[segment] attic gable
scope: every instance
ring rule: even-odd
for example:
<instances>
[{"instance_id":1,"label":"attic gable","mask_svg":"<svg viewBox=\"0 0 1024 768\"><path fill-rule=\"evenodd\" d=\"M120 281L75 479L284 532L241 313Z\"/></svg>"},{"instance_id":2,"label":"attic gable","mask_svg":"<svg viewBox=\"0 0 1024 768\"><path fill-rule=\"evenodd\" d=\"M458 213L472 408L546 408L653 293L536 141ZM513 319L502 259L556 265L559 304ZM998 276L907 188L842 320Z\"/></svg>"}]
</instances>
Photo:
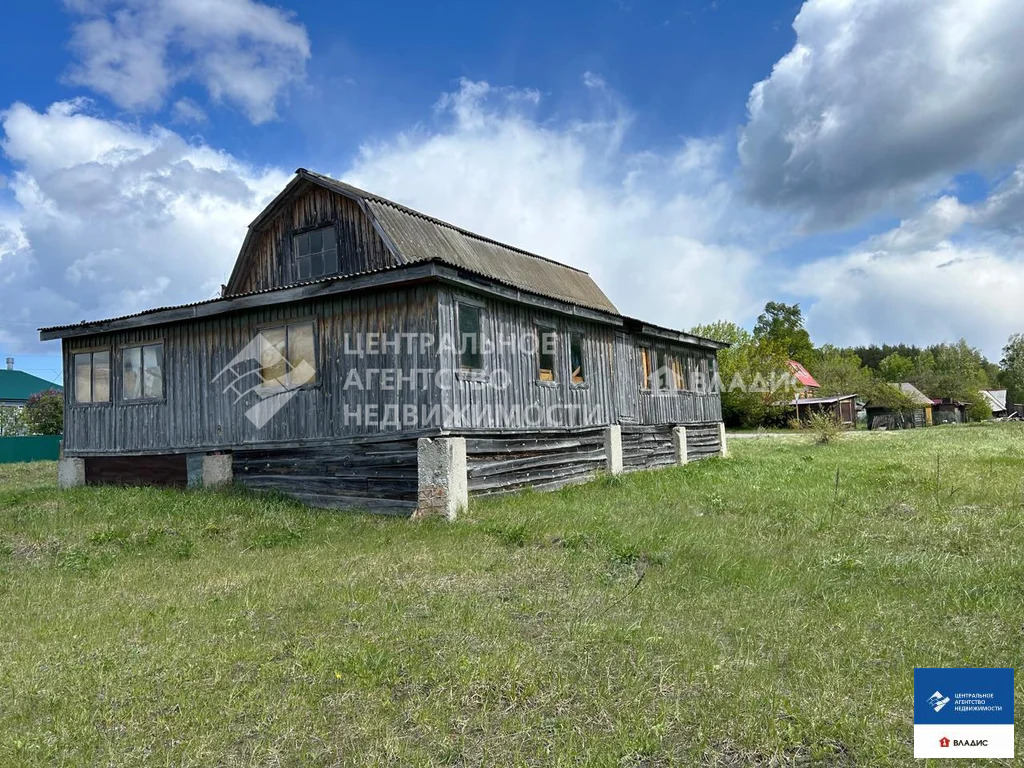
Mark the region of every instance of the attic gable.
<instances>
[{"instance_id":1,"label":"attic gable","mask_svg":"<svg viewBox=\"0 0 1024 768\"><path fill-rule=\"evenodd\" d=\"M439 261L503 284L592 309L618 314L616 307L586 272L471 232L321 174L299 169L292 181L251 225L224 295L229 295L302 282L295 268L294 235L335 221L343 275L426 261Z\"/></svg>"}]
</instances>

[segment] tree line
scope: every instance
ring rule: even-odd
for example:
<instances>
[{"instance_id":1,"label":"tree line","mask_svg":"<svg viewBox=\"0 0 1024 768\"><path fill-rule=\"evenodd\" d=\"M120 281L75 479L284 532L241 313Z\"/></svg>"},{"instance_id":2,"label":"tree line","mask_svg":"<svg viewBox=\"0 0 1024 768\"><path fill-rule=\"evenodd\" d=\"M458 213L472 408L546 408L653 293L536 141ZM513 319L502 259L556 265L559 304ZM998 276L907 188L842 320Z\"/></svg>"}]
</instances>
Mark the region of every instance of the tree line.
<instances>
[{"instance_id":1,"label":"tree line","mask_svg":"<svg viewBox=\"0 0 1024 768\"><path fill-rule=\"evenodd\" d=\"M914 408L912 401L891 383L909 382L931 398L951 398L969 403L968 417L977 420L991 418L991 410L979 391L986 389L1008 389L1007 403L1024 403L1024 332L1010 335L999 363L990 362L982 352L964 340L921 347L906 344L839 347L829 344L815 346L805 326L800 305L769 301L751 331L727 320L693 327L692 333L730 343L731 347L719 352L723 415L727 425L742 427L771 426L785 423L791 412L785 404L792 400L799 385L789 377L789 359L801 363L819 383L818 396L856 394L864 400L900 411ZM751 382L774 383L774 387L751 386Z\"/></svg>"}]
</instances>

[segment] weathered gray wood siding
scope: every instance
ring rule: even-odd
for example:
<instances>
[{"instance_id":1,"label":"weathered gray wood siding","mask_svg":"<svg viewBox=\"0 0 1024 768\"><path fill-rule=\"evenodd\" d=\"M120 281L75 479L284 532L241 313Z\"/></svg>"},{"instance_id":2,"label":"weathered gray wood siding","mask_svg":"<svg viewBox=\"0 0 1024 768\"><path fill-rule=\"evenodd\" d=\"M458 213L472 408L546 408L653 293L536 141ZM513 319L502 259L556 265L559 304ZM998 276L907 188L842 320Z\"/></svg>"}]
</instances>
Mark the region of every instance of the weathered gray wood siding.
<instances>
[{"instance_id":1,"label":"weathered gray wood siding","mask_svg":"<svg viewBox=\"0 0 1024 768\"><path fill-rule=\"evenodd\" d=\"M606 458L603 428L556 432L535 432L475 434L466 438L468 487L471 495L480 496L512 493L528 488L539 490L551 490L592 479L606 466Z\"/></svg>"},{"instance_id":2,"label":"weathered gray wood siding","mask_svg":"<svg viewBox=\"0 0 1024 768\"><path fill-rule=\"evenodd\" d=\"M442 394L445 405L445 428L455 431L478 429L543 429L596 426L614 423L667 424L701 423L721 420L720 395L680 390L652 391L641 388L639 337L619 331L609 324L454 289L441 289L439 313L441 333L453 341L440 350L443 369L455 372ZM456 305L461 301L482 306L486 350L484 376L459 374L457 314ZM539 327L555 329L559 336L556 363L558 373L554 382L538 381L538 357L529 344L520 344L520 340L530 338ZM695 364L703 360L712 376L717 371L714 352L695 346L658 340L658 347ZM585 385L572 385L569 375L569 337L571 332L582 332L586 379Z\"/></svg>"},{"instance_id":3,"label":"weathered gray wood siding","mask_svg":"<svg viewBox=\"0 0 1024 768\"><path fill-rule=\"evenodd\" d=\"M718 423L689 425L686 427L687 439L687 455L688 461L694 461L719 456L722 448Z\"/></svg>"},{"instance_id":4,"label":"weathered gray wood siding","mask_svg":"<svg viewBox=\"0 0 1024 768\"><path fill-rule=\"evenodd\" d=\"M440 402L435 380L407 376L389 389L371 384L372 370L410 371L415 368L436 369L436 348L422 353L417 345L400 345L360 357L354 340L373 334L437 334L437 289L425 286L317 300L162 326L64 340L64 360L66 404L65 451L70 455L208 450L272 442L320 441L345 436L420 429L422 425L386 420L387 409L408 405L427 412ZM264 326L299 320L313 320L316 336L318 383L300 391L260 430L245 417L245 410L257 400L253 393L236 403L234 393L225 392L226 376L214 383L213 379ZM164 346L164 400L156 403L135 403L122 400L121 353L125 346L160 340ZM75 351L105 347L112 350L111 403L74 405L73 358ZM375 409L379 416L374 424L364 416Z\"/></svg>"},{"instance_id":5,"label":"weathered gray wood siding","mask_svg":"<svg viewBox=\"0 0 1024 768\"><path fill-rule=\"evenodd\" d=\"M631 471L675 465L677 462L672 441L672 425L623 425L621 432L623 465L624 471Z\"/></svg>"},{"instance_id":6,"label":"weathered gray wood siding","mask_svg":"<svg viewBox=\"0 0 1024 768\"><path fill-rule=\"evenodd\" d=\"M285 286L298 282L293 255L293 235L298 231L333 225L337 233L341 275L379 269L396 264L396 260L356 201L317 186L310 185L304 191L283 204L280 210L263 224L263 230L254 234L241 258L246 260L246 269L239 274L235 284L227 286L229 295Z\"/></svg>"},{"instance_id":7,"label":"weathered gray wood siding","mask_svg":"<svg viewBox=\"0 0 1024 768\"><path fill-rule=\"evenodd\" d=\"M324 445L304 447L244 449L233 453L233 469L235 481L255 490L280 492L312 506L331 508L357 507L378 511L410 514L417 504L417 438L396 435L383 438L353 438Z\"/></svg>"}]
</instances>

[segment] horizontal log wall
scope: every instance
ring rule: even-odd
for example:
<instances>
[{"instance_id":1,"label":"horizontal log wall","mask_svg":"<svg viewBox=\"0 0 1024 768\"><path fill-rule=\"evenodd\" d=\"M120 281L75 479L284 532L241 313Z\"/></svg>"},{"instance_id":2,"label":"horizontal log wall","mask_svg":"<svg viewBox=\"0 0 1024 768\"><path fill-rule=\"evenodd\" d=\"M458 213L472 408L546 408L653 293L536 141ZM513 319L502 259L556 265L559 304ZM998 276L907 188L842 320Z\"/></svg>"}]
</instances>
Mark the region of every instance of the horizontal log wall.
<instances>
[{"instance_id":1,"label":"horizontal log wall","mask_svg":"<svg viewBox=\"0 0 1024 768\"><path fill-rule=\"evenodd\" d=\"M592 479L606 467L606 458L603 429L589 429L568 433L485 433L466 436L468 486L471 495L480 496L510 493L529 488L540 490L551 490Z\"/></svg>"},{"instance_id":2,"label":"horizontal log wall","mask_svg":"<svg viewBox=\"0 0 1024 768\"><path fill-rule=\"evenodd\" d=\"M677 463L672 441L672 426L658 425L641 426L637 425L623 425L622 430L622 443L623 467L626 472L674 465Z\"/></svg>"},{"instance_id":3,"label":"horizontal log wall","mask_svg":"<svg viewBox=\"0 0 1024 768\"><path fill-rule=\"evenodd\" d=\"M401 438L390 440L358 440L306 448L241 450L233 454L234 481L254 490L279 492L315 507L338 508L359 508L371 511L410 514L417 504L417 438Z\"/></svg>"},{"instance_id":4,"label":"horizontal log wall","mask_svg":"<svg viewBox=\"0 0 1024 768\"><path fill-rule=\"evenodd\" d=\"M688 461L692 461L719 456L722 449L718 422L709 424L687 425L686 429L687 455Z\"/></svg>"}]
</instances>

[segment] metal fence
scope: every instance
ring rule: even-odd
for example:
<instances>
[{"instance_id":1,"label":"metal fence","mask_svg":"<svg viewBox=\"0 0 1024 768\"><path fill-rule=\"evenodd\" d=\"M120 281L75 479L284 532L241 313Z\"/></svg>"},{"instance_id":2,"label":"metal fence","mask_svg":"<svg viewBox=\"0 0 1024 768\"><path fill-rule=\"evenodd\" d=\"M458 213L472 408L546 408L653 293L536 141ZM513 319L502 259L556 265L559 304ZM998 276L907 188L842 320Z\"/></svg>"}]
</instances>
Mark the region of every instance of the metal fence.
<instances>
[{"instance_id":1,"label":"metal fence","mask_svg":"<svg viewBox=\"0 0 1024 768\"><path fill-rule=\"evenodd\" d=\"M0 437L0 464L37 461L44 460L57 460L59 456L59 448L62 437L58 435L34 435L32 436L22 436Z\"/></svg>"}]
</instances>

